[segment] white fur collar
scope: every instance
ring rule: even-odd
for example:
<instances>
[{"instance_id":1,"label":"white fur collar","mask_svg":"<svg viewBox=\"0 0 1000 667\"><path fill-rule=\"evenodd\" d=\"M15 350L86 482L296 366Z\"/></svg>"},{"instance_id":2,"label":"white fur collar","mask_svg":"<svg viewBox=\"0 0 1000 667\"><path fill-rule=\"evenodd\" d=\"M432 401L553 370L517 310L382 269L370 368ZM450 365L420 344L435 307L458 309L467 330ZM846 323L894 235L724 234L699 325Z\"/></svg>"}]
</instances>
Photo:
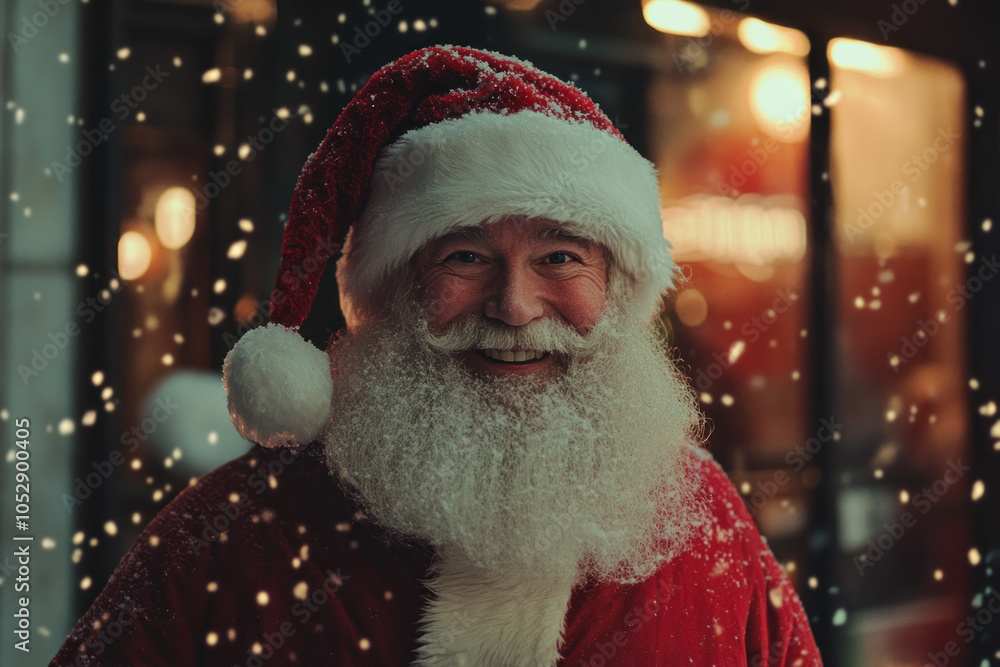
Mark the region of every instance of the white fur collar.
<instances>
[{"instance_id":1,"label":"white fur collar","mask_svg":"<svg viewBox=\"0 0 1000 667\"><path fill-rule=\"evenodd\" d=\"M519 573L487 572L453 559L441 559L433 567L434 578L427 584L434 595L421 616L420 627L424 632L414 665L422 667L551 667L560 658L558 650L562 643L565 617L575 576L555 576L544 579L526 579Z\"/></svg>"}]
</instances>

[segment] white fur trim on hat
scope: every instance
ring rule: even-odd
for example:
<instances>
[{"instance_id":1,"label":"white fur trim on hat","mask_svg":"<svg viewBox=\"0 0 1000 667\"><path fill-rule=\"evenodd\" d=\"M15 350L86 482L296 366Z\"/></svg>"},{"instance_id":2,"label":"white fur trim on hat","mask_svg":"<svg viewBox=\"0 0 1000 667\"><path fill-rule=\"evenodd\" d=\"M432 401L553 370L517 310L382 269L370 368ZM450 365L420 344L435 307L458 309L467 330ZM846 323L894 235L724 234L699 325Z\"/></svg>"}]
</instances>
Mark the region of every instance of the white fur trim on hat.
<instances>
[{"instance_id":1,"label":"white fur trim on hat","mask_svg":"<svg viewBox=\"0 0 1000 667\"><path fill-rule=\"evenodd\" d=\"M587 123L574 123L530 110L507 115L479 112L412 130L384 149L374 168L368 201L362 215L349 234L337 270L342 309L350 327L370 317L387 278L428 241L460 227L475 226L515 214L573 224L579 232L608 248L621 267L636 280L635 307L652 316L659 308L661 294L672 286L676 268L663 235L657 177L653 165L622 140Z\"/></svg>"},{"instance_id":2,"label":"white fur trim on hat","mask_svg":"<svg viewBox=\"0 0 1000 667\"><path fill-rule=\"evenodd\" d=\"M328 355L305 340L294 331L276 323L248 331L227 355L223 367L223 377L231 420L241 435L248 440L270 447L311 442L319 437L330 419L332 392L332 380Z\"/></svg>"}]
</instances>

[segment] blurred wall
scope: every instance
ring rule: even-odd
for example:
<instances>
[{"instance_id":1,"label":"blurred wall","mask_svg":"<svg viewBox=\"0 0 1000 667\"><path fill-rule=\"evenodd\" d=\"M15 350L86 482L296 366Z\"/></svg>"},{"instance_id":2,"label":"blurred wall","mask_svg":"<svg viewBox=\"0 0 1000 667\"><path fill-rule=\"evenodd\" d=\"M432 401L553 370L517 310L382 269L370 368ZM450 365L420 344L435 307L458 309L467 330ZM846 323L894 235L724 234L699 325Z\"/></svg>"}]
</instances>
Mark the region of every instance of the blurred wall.
<instances>
[{"instance_id":1,"label":"blurred wall","mask_svg":"<svg viewBox=\"0 0 1000 667\"><path fill-rule=\"evenodd\" d=\"M79 2L40 3L34 0L5 1L0 26L5 37L0 57L3 104L0 168L0 320L4 325L0 331L0 421L3 437L1 534L5 537L0 554L0 617L0 665L45 666L63 640L73 610L68 601L72 571L63 549L70 544L73 518L59 499L72 476L76 440L72 425L75 410L73 377L78 354L78 337L86 323L76 310L82 296L74 262L77 240L76 177L71 166L56 174L52 162L66 163L67 148L79 141L76 113L80 62ZM30 508L27 531L14 524L15 420L29 419ZM30 654L15 649L14 617L19 597L30 597ZM30 558L29 591L14 591L19 578L15 549L27 545ZM31 541L14 541L9 536L32 537Z\"/></svg>"}]
</instances>

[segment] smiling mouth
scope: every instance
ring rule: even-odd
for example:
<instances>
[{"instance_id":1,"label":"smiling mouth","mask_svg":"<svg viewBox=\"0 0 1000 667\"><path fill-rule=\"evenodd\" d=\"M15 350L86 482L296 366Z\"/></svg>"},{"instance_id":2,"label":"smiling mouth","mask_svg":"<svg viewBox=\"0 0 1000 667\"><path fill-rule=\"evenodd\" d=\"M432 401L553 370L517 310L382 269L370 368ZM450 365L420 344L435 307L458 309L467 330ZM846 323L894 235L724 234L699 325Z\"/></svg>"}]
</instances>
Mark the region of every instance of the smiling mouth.
<instances>
[{"instance_id":1,"label":"smiling mouth","mask_svg":"<svg viewBox=\"0 0 1000 667\"><path fill-rule=\"evenodd\" d=\"M547 357L549 353L547 352L531 350L519 350L515 351L511 350L491 349L476 349L476 353L492 361L513 364L527 364Z\"/></svg>"}]
</instances>

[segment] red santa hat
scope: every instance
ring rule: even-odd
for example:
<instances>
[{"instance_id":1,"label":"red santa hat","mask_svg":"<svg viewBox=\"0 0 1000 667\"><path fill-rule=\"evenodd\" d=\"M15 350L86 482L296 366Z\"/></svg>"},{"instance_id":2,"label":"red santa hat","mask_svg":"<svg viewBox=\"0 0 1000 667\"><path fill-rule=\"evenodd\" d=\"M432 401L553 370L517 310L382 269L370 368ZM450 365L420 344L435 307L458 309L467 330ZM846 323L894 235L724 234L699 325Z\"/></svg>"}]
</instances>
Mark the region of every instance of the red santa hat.
<instances>
[{"instance_id":1,"label":"red santa hat","mask_svg":"<svg viewBox=\"0 0 1000 667\"><path fill-rule=\"evenodd\" d=\"M513 57L461 47L437 46L413 52L377 71L344 109L317 150L306 162L295 189L282 244L282 258L271 299L270 324L247 333L226 357L223 374L232 421L244 438L268 446L308 443L321 435L330 418L332 383L327 356L296 333L310 310L327 259L343 246L337 270L341 306L350 330L377 316L387 280L426 242L460 227L477 226L512 214L572 223L576 231L608 248L618 265L633 279L632 307L652 317L658 310L662 293L671 287L676 270L662 232L657 178L653 165L627 144L611 122L583 92Z\"/></svg>"}]
</instances>

